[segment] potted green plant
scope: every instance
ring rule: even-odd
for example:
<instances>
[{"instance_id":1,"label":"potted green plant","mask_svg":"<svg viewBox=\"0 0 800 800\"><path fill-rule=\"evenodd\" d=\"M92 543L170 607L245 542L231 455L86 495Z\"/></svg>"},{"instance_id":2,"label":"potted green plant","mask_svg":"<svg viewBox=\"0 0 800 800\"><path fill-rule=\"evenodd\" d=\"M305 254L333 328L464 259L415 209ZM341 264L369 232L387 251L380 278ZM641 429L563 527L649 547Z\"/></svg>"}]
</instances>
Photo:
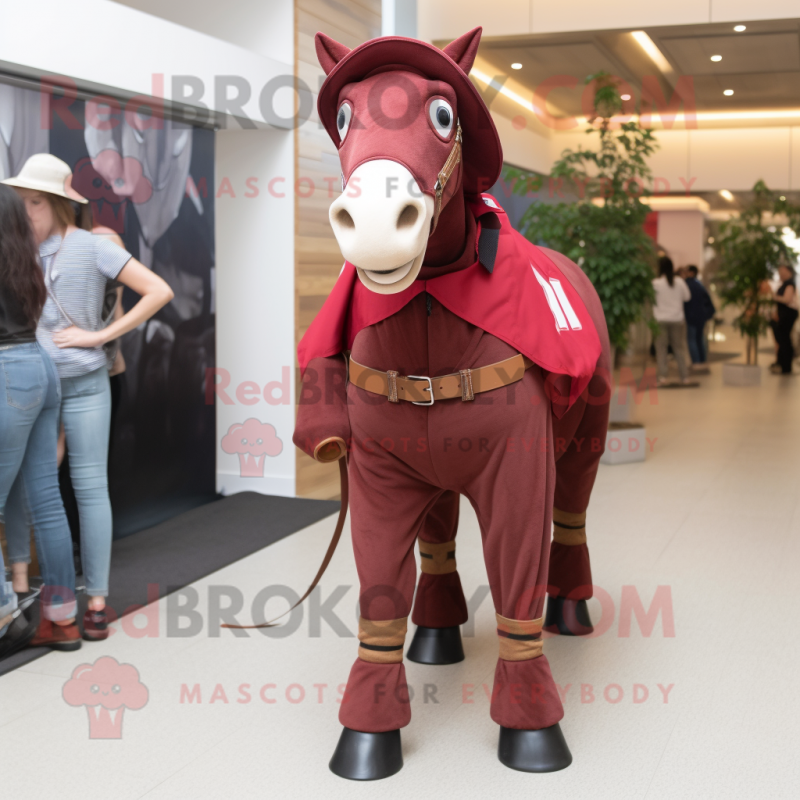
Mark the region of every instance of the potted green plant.
<instances>
[{"instance_id":1,"label":"potted green plant","mask_svg":"<svg viewBox=\"0 0 800 800\"><path fill-rule=\"evenodd\" d=\"M650 210L645 198L652 193L652 173L646 161L658 147L653 132L636 121L617 122L613 119L624 111L616 78L601 71L588 77L585 82L594 84L594 114L585 133L593 140L592 147L565 150L553 166L550 177L569 186L578 198L576 202L532 203L520 220L520 231L531 241L559 251L577 263L593 283L602 303L612 348L612 365L615 352L627 349L630 328L636 322L645 318L645 311L653 296L652 282L656 258L655 245L644 229L645 219ZM618 457L603 456L610 463L644 459L644 447L634 449L628 438L634 436L643 442L644 430L630 422L629 403L617 410L617 393L612 398L612 435L624 435ZM514 193L522 195L542 187L542 180L522 170L506 167L503 180L511 183Z\"/></svg>"},{"instance_id":2,"label":"potted green plant","mask_svg":"<svg viewBox=\"0 0 800 800\"><path fill-rule=\"evenodd\" d=\"M768 283L779 263L793 263L795 256L783 239L784 228L789 228L796 236L800 230L800 207L770 191L762 179L753 186L753 199L736 217L720 225L720 234L714 244L721 261L716 280L718 294L724 306L733 306L740 310L733 324L746 340L745 363L726 363L723 367L723 382L730 385L758 385L761 379L761 367L757 364L758 339L768 329L774 305Z\"/></svg>"},{"instance_id":3,"label":"potted green plant","mask_svg":"<svg viewBox=\"0 0 800 800\"><path fill-rule=\"evenodd\" d=\"M520 220L520 231L530 240L557 250L578 263L595 286L603 306L612 347L618 350L626 349L631 325L643 318L646 305L653 297L652 282L656 257L654 243L644 230L645 219L650 210L645 198L651 194L652 174L646 160L658 147L653 132L636 121L614 124L613 117L623 112L623 105L614 76L601 72L586 78L587 83L595 82L594 114L586 133L597 141L594 148L566 149L552 167L551 178L565 181L573 187L579 198L577 202L533 203ZM532 189L541 188L541 180L522 170L507 167L503 179L511 181L514 193L524 195Z\"/></svg>"}]
</instances>

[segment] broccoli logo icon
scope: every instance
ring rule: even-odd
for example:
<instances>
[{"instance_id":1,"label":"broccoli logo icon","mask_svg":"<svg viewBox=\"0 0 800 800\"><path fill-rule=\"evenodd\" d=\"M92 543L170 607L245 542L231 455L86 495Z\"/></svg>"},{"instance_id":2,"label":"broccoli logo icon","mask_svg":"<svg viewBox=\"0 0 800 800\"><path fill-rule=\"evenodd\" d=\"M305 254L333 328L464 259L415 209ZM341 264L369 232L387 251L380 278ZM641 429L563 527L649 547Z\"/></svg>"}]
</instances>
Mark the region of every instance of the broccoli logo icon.
<instances>
[{"instance_id":1,"label":"broccoli logo icon","mask_svg":"<svg viewBox=\"0 0 800 800\"><path fill-rule=\"evenodd\" d=\"M81 664L75 668L70 679L63 685L62 696L70 706L86 706L89 722L89 739L121 739L124 709L138 710L148 703L149 691L140 680L138 670L130 664L120 664L114 657L104 656L99 658L92 664Z\"/></svg>"},{"instance_id":2,"label":"broccoli logo icon","mask_svg":"<svg viewBox=\"0 0 800 800\"><path fill-rule=\"evenodd\" d=\"M242 423L232 424L226 435L222 438L221 445L223 452L230 454L235 454L239 455L240 477L264 477L264 469L266 456L274 457L280 454L283 448L283 443L277 436L275 428L270 424L261 422L255 418L251 418Z\"/></svg>"}]
</instances>

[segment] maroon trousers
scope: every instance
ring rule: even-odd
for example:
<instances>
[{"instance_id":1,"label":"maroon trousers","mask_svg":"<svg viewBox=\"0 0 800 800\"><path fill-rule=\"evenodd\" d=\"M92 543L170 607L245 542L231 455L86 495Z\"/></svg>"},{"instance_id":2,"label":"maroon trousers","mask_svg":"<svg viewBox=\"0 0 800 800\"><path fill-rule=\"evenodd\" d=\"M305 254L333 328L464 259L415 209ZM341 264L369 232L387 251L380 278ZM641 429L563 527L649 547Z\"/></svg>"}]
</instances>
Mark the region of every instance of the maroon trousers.
<instances>
[{"instance_id":1,"label":"maroon trousers","mask_svg":"<svg viewBox=\"0 0 800 800\"><path fill-rule=\"evenodd\" d=\"M586 508L604 442L608 410L608 344L599 303L593 293L584 298L604 343L604 354L586 396L559 420L554 416L547 390L548 376L535 364L518 383L476 396L473 401L449 400L428 407L393 402L350 384L345 391L329 391L333 384L342 389L343 360L316 359L301 396L295 442L309 453L319 438L338 434L349 441L350 513L353 546L360 584L361 646L350 675L340 712L341 724L358 731L377 732L404 727L410 720L410 706L402 653L405 619L411 615L417 575L414 551L418 536L431 543L452 541L456 531L459 495L467 496L478 518L492 597L498 615L526 626L542 617L550 570L551 592L569 596L580 586L591 596L591 577L585 544L559 555L560 546L550 547L553 500L561 511L580 512ZM393 316L358 333L351 356L361 364L406 375L441 375L495 363L516 354L510 346L450 313L434 299L421 294ZM540 650L534 656L498 658L491 704L491 718L505 727L537 730L560 721L563 710L547 659ZM466 606L457 572L421 576L413 618L415 624L446 628L466 622Z\"/></svg>"}]
</instances>

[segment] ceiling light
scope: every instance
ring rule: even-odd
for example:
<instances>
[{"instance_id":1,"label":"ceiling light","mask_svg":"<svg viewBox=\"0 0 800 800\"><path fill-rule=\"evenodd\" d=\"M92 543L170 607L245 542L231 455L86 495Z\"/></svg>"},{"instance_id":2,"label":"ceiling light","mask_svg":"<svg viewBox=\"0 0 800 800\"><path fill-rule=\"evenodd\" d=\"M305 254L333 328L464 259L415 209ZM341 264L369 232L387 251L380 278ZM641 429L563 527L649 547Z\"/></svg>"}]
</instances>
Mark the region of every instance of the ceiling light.
<instances>
[{"instance_id":1,"label":"ceiling light","mask_svg":"<svg viewBox=\"0 0 800 800\"><path fill-rule=\"evenodd\" d=\"M634 31L630 33L634 39L646 53L663 74L668 75L673 74L672 66L647 33L643 31Z\"/></svg>"},{"instance_id":2,"label":"ceiling light","mask_svg":"<svg viewBox=\"0 0 800 800\"><path fill-rule=\"evenodd\" d=\"M519 70L522 69L522 64L518 62L516 62L511 64L511 68L515 70Z\"/></svg>"},{"instance_id":3,"label":"ceiling light","mask_svg":"<svg viewBox=\"0 0 800 800\"><path fill-rule=\"evenodd\" d=\"M730 202L734 202L734 196L730 191L726 189L721 189L723 190L719 190L719 194L726 200Z\"/></svg>"},{"instance_id":4,"label":"ceiling light","mask_svg":"<svg viewBox=\"0 0 800 800\"><path fill-rule=\"evenodd\" d=\"M734 94L734 90L730 89L727 89L722 93L726 96L731 96Z\"/></svg>"},{"instance_id":5,"label":"ceiling light","mask_svg":"<svg viewBox=\"0 0 800 800\"><path fill-rule=\"evenodd\" d=\"M746 26L744 25L737 25L733 28L735 32L742 32L746 30Z\"/></svg>"},{"instance_id":6,"label":"ceiling light","mask_svg":"<svg viewBox=\"0 0 800 800\"><path fill-rule=\"evenodd\" d=\"M629 94L625 94L621 95L621 100L626 101L632 100L631 99L631 95Z\"/></svg>"},{"instance_id":7,"label":"ceiling light","mask_svg":"<svg viewBox=\"0 0 800 800\"><path fill-rule=\"evenodd\" d=\"M712 55L709 59L713 62L719 62L723 59L721 55Z\"/></svg>"}]
</instances>

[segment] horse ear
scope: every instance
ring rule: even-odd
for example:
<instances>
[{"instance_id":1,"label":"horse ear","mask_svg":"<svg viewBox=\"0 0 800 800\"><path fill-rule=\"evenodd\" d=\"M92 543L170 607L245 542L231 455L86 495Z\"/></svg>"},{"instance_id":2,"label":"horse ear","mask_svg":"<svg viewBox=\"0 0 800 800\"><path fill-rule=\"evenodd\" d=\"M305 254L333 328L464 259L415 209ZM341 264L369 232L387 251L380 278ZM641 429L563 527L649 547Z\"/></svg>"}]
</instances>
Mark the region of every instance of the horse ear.
<instances>
[{"instance_id":1,"label":"horse ear","mask_svg":"<svg viewBox=\"0 0 800 800\"><path fill-rule=\"evenodd\" d=\"M456 39L446 46L443 50L466 74L469 74L476 56L482 33L482 27L477 27Z\"/></svg>"},{"instance_id":2,"label":"horse ear","mask_svg":"<svg viewBox=\"0 0 800 800\"><path fill-rule=\"evenodd\" d=\"M318 32L315 37L315 46L318 59L320 64L327 76L340 60L350 52L349 48L323 33Z\"/></svg>"}]
</instances>

